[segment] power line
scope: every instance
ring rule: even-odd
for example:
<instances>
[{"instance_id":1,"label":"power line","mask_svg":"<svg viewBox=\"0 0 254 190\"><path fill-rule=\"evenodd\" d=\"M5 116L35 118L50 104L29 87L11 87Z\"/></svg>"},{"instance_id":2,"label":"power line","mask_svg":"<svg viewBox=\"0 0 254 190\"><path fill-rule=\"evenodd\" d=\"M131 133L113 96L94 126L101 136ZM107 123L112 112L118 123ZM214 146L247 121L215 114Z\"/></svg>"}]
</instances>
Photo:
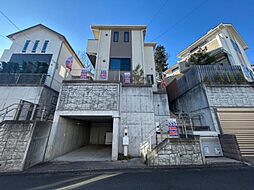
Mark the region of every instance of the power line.
<instances>
[{"instance_id":1,"label":"power line","mask_svg":"<svg viewBox=\"0 0 254 190\"><path fill-rule=\"evenodd\" d=\"M18 31L22 31L21 30L9 17L0 10L0 13L14 26ZM25 37L29 39L34 45L36 43L32 40L31 39L31 38L24 33L22 33ZM53 59L52 57L52 61L55 63L58 63ZM42 51L42 49L38 46L37 48Z\"/></svg>"},{"instance_id":2,"label":"power line","mask_svg":"<svg viewBox=\"0 0 254 190\"><path fill-rule=\"evenodd\" d=\"M206 3L207 3L208 0L205 0L203 1L195 7L189 12L180 19L175 23L163 32L157 36L157 37L152 40L152 41L156 41L157 40L163 36L168 32L173 29L179 24L184 21L194 12L201 7Z\"/></svg>"},{"instance_id":3,"label":"power line","mask_svg":"<svg viewBox=\"0 0 254 190\"><path fill-rule=\"evenodd\" d=\"M20 29L11 19L0 10L0 12L3 16L4 17L18 30L20 30Z\"/></svg>"},{"instance_id":4,"label":"power line","mask_svg":"<svg viewBox=\"0 0 254 190\"><path fill-rule=\"evenodd\" d=\"M158 10L153 16L148 23L147 26L149 26L157 16L159 13L166 5L169 1L170 0L165 0L163 4L162 5Z\"/></svg>"}]
</instances>

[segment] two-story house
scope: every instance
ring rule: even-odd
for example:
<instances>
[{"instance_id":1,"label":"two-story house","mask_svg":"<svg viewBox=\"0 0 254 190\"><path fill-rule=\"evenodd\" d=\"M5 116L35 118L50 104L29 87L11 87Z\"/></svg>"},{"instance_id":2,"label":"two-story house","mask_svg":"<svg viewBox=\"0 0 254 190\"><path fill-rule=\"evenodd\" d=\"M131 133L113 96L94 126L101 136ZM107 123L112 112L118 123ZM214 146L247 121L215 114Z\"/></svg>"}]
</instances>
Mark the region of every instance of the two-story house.
<instances>
[{"instance_id":1,"label":"two-story house","mask_svg":"<svg viewBox=\"0 0 254 190\"><path fill-rule=\"evenodd\" d=\"M10 106L15 107L22 99L35 104L39 104L52 107L56 106L59 91L60 91L62 80L69 75L80 75L83 65L67 40L63 35L41 24L36 25L9 35L7 36L12 42L12 46L4 51L0 59L1 64L0 71L0 111L1 109L0 117L0 121L6 111L6 108ZM66 68L66 60L71 57L72 61L72 70ZM15 108L13 112L8 113L8 118L4 117L7 119L12 119L14 114Z\"/></svg>"}]
</instances>

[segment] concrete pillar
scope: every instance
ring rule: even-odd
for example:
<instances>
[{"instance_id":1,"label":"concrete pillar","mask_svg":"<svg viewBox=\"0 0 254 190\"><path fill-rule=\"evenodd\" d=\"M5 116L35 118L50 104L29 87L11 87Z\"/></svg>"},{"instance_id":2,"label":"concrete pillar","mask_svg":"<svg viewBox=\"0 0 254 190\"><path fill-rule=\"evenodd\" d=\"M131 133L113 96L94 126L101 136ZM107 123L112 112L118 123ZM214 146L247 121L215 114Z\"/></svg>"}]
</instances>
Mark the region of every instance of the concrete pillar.
<instances>
[{"instance_id":1,"label":"concrete pillar","mask_svg":"<svg viewBox=\"0 0 254 190\"><path fill-rule=\"evenodd\" d=\"M113 117L113 130L112 145L112 161L116 161L118 158L118 149L119 129L120 118L118 117Z\"/></svg>"}]
</instances>

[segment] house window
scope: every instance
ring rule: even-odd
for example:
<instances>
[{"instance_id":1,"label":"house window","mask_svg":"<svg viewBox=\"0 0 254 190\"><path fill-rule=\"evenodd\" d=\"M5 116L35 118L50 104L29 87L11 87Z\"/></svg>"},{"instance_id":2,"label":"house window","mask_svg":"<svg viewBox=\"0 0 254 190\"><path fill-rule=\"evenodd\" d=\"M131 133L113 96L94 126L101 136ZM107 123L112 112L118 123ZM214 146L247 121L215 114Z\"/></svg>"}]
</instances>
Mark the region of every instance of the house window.
<instances>
[{"instance_id":1,"label":"house window","mask_svg":"<svg viewBox=\"0 0 254 190\"><path fill-rule=\"evenodd\" d=\"M110 62L109 70L120 70L121 64L121 59L112 58L111 57Z\"/></svg>"},{"instance_id":2,"label":"house window","mask_svg":"<svg viewBox=\"0 0 254 190\"><path fill-rule=\"evenodd\" d=\"M129 32L124 32L124 42L129 42Z\"/></svg>"},{"instance_id":3,"label":"house window","mask_svg":"<svg viewBox=\"0 0 254 190\"><path fill-rule=\"evenodd\" d=\"M111 57L110 62L109 70L122 71L131 71L131 62L130 58L112 58Z\"/></svg>"},{"instance_id":4,"label":"house window","mask_svg":"<svg viewBox=\"0 0 254 190\"><path fill-rule=\"evenodd\" d=\"M153 85L154 83L153 75L147 75L147 83Z\"/></svg>"},{"instance_id":5,"label":"house window","mask_svg":"<svg viewBox=\"0 0 254 190\"><path fill-rule=\"evenodd\" d=\"M118 42L119 40L119 32L114 32L113 37L113 42Z\"/></svg>"},{"instance_id":6,"label":"house window","mask_svg":"<svg viewBox=\"0 0 254 190\"><path fill-rule=\"evenodd\" d=\"M30 40L26 40L26 41L22 50L22 52L26 52L29 44L30 42Z\"/></svg>"},{"instance_id":7,"label":"house window","mask_svg":"<svg viewBox=\"0 0 254 190\"><path fill-rule=\"evenodd\" d=\"M45 53L49 42L49 40L45 40L44 44L43 45L42 51L40 52Z\"/></svg>"},{"instance_id":8,"label":"house window","mask_svg":"<svg viewBox=\"0 0 254 190\"><path fill-rule=\"evenodd\" d=\"M32 52L33 53L35 53L39 43L39 40L36 40L33 47Z\"/></svg>"}]
</instances>

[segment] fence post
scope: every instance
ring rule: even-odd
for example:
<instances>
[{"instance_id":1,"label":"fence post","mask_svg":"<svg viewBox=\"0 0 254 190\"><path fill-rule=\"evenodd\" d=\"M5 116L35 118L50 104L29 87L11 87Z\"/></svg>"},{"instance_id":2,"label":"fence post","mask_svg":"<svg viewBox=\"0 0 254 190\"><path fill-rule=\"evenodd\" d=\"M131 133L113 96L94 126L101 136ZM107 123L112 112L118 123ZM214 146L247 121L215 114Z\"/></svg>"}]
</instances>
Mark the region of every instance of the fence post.
<instances>
[{"instance_id":1,"label":"fence post","mask_svg":"<svg viewBox=\"0 0 254 190\"><path fill-rule=\"evenodd\" d=\"M45 113L45 109L46 109L44 105L43 108L41 117L41 121L42 121Z\"/></svg>"},{"instance_id":2,"label":"fence post","mask_svg":"<svg viewBox=\"0 0 254 190\"><path fill-rule=\"evenodd\" d=\"M37 106L35 103L33 106L33 110L31 115L30 120L33 120L33 116L34 117Z\"/></svg>"},{"instance_id":3,"label":"fence post","mask_svg":"<svg viewBox=\"0 0 254 190\"><path fill-rule=\"evenodd\" d=\"M18 74L17 81L16 79L16 83L17 85L21 74Z\"/></svg>"},{"instance_id":4,"label":"fence post","mask_svg":"<svg viewBox=\"0 0 254 190\"><path fill-rule=\"evenodd\" d=\"M4 115L2 120L3 122L8 112L8 107L7 107Z\"/></svg>"}]
</instances>

